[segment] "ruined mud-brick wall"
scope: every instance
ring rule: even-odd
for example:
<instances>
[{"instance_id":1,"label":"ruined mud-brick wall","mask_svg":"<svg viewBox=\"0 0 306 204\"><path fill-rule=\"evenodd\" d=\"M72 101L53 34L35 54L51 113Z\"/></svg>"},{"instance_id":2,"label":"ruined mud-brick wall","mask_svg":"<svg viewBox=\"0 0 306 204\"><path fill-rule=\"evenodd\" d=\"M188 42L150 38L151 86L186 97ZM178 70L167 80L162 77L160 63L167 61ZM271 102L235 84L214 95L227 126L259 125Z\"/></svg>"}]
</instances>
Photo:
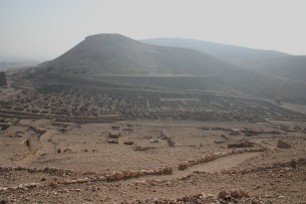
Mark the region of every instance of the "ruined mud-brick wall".
<instances>
[{"instance_id":1,"label":"ruined mud-brick wall","mask_svg":"<svg viewBox=\"0 0 306 204\"><path fill-rule=\"evenodd\" d=\"M7 82L5 72L0 72L0 86L7 86Z\"/></svg>"}]
</instances>

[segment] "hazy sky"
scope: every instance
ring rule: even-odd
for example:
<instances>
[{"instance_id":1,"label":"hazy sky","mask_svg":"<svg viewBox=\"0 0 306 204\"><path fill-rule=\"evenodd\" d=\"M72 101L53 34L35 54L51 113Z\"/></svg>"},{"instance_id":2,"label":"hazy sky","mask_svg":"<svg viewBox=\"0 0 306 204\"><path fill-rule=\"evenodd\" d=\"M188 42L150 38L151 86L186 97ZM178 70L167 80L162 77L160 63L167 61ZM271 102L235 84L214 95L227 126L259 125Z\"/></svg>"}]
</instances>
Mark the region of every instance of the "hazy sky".
<instances>
[{"instance_id":1,"label":"hazy sky","mask_svg":"<svg viewBox=\"0 0 306 204\"><path fill-rule=\"evenodd\" d=\"M135 39L140 39L158 37L177 37L190 38L236 45L258 48L279 50L293 54L301 54L306 55L306 0L0 0L0 56L10 57L12 56L33 59L51 59L60 55L84 39L86 36L99 33L119 33Z\"/></svg>"}]
</instances>

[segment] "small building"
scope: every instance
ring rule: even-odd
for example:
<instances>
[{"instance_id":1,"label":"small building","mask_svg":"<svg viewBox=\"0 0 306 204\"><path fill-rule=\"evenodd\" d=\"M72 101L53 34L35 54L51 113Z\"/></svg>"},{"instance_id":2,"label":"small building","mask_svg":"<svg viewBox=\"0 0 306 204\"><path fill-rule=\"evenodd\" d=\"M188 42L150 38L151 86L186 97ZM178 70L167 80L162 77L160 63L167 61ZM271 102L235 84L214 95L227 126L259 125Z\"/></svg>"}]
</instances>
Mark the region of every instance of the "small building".
<instances>
[{"instance_id":1,"label":"small building","mask_svg":"<svg viewBox=\"0 0 306 204\"><path fill-rule=\"evenodd\" d=\"M5 72L0 72L0 87L3 86L7 86L7 82Z\"/></svg>"}]
</instances>

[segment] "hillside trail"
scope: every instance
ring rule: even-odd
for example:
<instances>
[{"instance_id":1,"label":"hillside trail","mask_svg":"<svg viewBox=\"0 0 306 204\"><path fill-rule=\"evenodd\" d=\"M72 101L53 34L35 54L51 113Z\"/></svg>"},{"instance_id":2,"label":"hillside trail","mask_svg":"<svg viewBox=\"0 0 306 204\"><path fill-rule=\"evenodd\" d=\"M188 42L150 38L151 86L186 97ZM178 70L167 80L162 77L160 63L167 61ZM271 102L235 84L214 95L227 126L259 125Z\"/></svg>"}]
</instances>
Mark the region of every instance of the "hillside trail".
<instances>
[{"instance_id":1,"label":"hillside trail","mask_svg":"<svg viewBox=\"0 0 306 204\"><path fill-rule=\"evenodd\" d=\"M15 162L15 166L31 166L31 163L38 159L41 155L45 154L52 153L55 151L55 144L48 142L56 133L56 132L52 130L48 130L47 132L42 135L41 136L39 140L40 145L38 146L40 147L34 147L37 148L37 151L32 152L30 151L25 158Z\"/></svg>"}]
</instances>

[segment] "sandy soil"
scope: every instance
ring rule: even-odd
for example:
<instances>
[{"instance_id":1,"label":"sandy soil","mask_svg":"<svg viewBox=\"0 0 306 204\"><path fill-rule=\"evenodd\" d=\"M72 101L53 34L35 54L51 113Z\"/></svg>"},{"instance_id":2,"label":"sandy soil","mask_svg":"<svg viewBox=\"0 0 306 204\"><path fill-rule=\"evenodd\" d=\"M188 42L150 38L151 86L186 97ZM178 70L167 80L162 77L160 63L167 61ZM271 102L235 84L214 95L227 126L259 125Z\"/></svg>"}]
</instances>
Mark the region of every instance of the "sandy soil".
<instances>
[{"instance_id":1,"label":"sandy soil","mask_svg":"<svg viewBox=\"0 0 306 204\"><path fill-rule=\"evenodd\" d=\"M0 204L13 203L140 203L187 203L191 204L214 203L245 203L249 204L294 203L301 204L306 202L306 128L305 115L276 106L268 101L248 98L237 98L204 93L171 93L162 91L124 90L101 88L70 87L57 85L36 87L29 81L16 79L8 88L0 89Z\"/></svg>"},{"instance_id":2,"label":"sandy soil","mask_svg":"<svg viewBox=\"0 0 306 204\"><path fill-rule=\"evenodd\" d=\"M26 119L17 121L13 119L5 119L3 123L11 125L5 130L0 132L0 198L3 203L254 203L306 203L306 141L305 124L296 122L264 122L260 123L224 122L206 123L202 122L127 121L112 123L80 124L72 123L62 123L49 120L34 120ZM278 146L279 139L290 145L287 149ZM245 130L251 130L257 133L251 136L246 136ZM162 173L165 168L172 170ZM185 163L186 168L178 168ZM238 146L245 143L251 146ZM235 143L235 148L228 148ZM130 172L137 172L131 177ZM130 145L123 144L130 141ZM115 141L119 143L109 143Z\"/></svg>"}]
</instances>

